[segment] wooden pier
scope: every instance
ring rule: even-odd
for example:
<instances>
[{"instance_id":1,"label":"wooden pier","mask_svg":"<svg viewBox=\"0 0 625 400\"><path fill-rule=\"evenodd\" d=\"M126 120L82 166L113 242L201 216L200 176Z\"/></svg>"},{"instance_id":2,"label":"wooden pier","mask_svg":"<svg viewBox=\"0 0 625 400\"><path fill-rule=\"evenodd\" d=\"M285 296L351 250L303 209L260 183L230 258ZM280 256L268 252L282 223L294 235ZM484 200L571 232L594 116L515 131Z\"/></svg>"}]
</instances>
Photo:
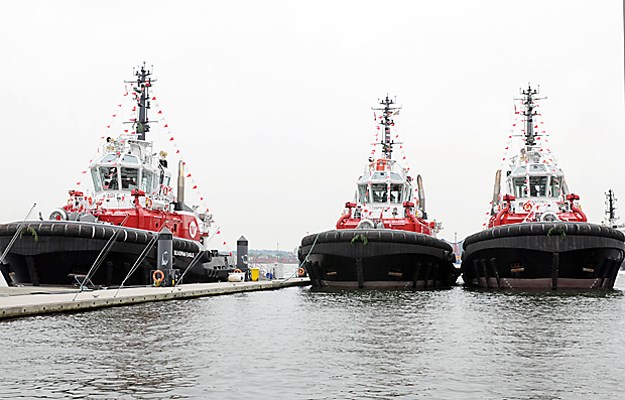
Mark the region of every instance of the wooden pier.
<instances>
[{"instance_id":1,"label":"wooden pier","mask_svg":"<svg viewBox=\"0 0 625 400\"><path fill-rule=\"evenodd\" d=\"M67 288L31 286L0 288L0 319L14 318L63 312L79 312L108 307L120 306L148 302L181 299L265 290L272 290L295 286L309 286L311 281L307 278L291 278L278 280L247 282L229 282L194 284L187 284L176 287L133 287L120 289L113 288L94 290L85 290L79 293L77 289Z\"/></svg>"}]
</instances>

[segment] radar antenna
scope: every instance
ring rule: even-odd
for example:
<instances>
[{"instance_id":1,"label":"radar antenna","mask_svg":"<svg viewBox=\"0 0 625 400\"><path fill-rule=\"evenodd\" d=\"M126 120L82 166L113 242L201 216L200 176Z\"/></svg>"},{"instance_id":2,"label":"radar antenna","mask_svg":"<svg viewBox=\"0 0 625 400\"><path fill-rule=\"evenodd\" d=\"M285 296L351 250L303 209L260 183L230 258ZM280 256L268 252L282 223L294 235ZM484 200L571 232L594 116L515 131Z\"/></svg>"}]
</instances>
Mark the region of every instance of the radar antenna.
<instances>
[{"instance_id":1,"label":"radar antenna","mask_svg":"<svg viewBox=\"0 0 625 400\"><path fill-rule=\"evenodd\" d=\"M126 81L124 82L133 84L133 90L137 95L137 115L133 125L138 136L138 140L146 140L146 134L150 129L148 117L147 113L150 108L149 89L156 80L151 78L152 71L146 68L146 63L144 62L142 66L134 70L134 74L136 77L136 81Z\"/></svg>"},{"instance_id":2,"label":"radar antenna","mask_svg":"<svg viewBox=\"0 0 625 400\"><path fill-rule=\"evenodd\" d=\"M616 215L616 209L615 204L617 201L613 191L610 189L605 193L606 197L606 209L605 213L607 217L607 222L610 227L615 228L619 228L623 226L616 223L619 219Z\"/></svg>"},{"instance_id":3,"label":"radar antenna","mask_svg":"<svg viewBox=\"0 0 625 400\"><path fill-rule=\"evenodd\" d=\"M538 115L537 111L534 109L538 106L534 103L538 100L546 99L548 97L532 97L540 93L540 86L536 89L532 89L530 84L528 84L528 88L520 91L523 97L515 100L522 100L525 109L522 113L526 118L526 123L525 142L526 146L534 146L536 143L536 139L537 135L534 130L534 117Z\"/></svg>"},{"instance_id":4,"label":"radar antenna","mask_svg":"<svg viewBox=\"0 0 625 400\"><path fill-rule=\"evenodd\" d=\"M382 152L386 159L391 159L393 148L393 144L398 144L391 139L391 131L390 127L395 125L392 116L398 114L401 107L393 106L396 102L396 101L389 99L388 94L384 100L379 100L379 103L384 107L372 108L372 110L382 111L382 116L379 125L384 127L384 134L381 140L380 144L382 144Z\"/></svg>"}]
</instances>

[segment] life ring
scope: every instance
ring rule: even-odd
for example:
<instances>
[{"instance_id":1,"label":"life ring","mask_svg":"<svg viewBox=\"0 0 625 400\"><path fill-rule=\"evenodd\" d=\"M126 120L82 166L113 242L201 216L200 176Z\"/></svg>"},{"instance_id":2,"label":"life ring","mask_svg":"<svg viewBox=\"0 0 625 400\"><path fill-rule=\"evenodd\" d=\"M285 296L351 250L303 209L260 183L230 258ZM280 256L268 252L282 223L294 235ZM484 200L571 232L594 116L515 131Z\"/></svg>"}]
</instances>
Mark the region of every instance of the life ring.
<instances>
[{"instance_id":1,"label":"life ring","mask_svg":"<svg viewBox=\"0 0 625 400\"><path fill-rule=\"evenodd\" d=\"M305 269L301 267L297 270L298 277L304 277L306 273Z\"/></svg>"},{"instance_id":2,"label":"life ring","mask_svg":"<svg viewBox=\"0 0 625 400\"><path fill-rule=\"evenodd\" d=\"M152 277L153 281L155 286L160 286L160 284L164 281L165 277L165 276L164 272L158 269L153 272Z\"/></svg>"},{"instance_id":3,"label":"life ring","mask_svg":"<svg viewBox=\"0 0 625 400\"><path fill-rule=\"evenodd\" d=\"M69 219L66 211L62 209L56 209L50 214L49 219L52 220L56 220L58 221L63 220L67 220Z\"/></svg>"},{"instance_id":4,"label":"life ring","mask_svg":"<svg viewBox=\"0 0 625 400\"><path fill-rule=\"evenodd\" d=\"M529 212L533 207L532 203L529 201L528 201L524 203L523 208L526 212Z\"/></svg>"},{"instance_id":5,"label":"life ring","mask_svg":"<svg viewBox=\"0 0 625 400\"><path fill-rule=\"evenodd\" d=\"M188 225L189 236L193 239L195 238L198 232L198 226L194 219Z\"/></svg>"},{"instance_id":6,"label":"life ring","mask_svg":"<svg viewBox=\"0 0 625 400\"><path fill-rule=\"evenodd\" d=\"M242 273L243 271L237 268L238 269L235 269L231 272L236 273Z\"/></svg>"},{"instance_id":7,"label":"life ring","mask_svg":"<svg viewBox=\"0 0 625 400\"><path fill-rule=\"evenodd\" d=\"M161 186L162 195L166 196L171 192L172 188L163 184Z\"/></svg>"}]
</instances>

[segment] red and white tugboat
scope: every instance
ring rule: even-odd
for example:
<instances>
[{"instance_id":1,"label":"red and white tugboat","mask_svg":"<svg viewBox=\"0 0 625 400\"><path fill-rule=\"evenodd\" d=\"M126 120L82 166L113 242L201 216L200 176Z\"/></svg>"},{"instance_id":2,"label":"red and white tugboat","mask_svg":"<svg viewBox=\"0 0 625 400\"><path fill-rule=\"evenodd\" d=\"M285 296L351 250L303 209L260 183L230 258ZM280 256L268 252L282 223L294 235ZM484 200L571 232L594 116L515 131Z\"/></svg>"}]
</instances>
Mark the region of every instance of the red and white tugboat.
<instances>
[{"instance_id":1,"label":"red and white tugboat","mask_svg":"<svg viewBox=\"0 0 625 400\"><path fill-rule=\"evenodd\" d=\"M517 154L511 160L505 174L505 184L501 185L502 170L497 170L490 217L486 230L465 238L462 268L463 279L466 285L487 288L520 289L585 289L612 288L624 255L624 234L612 228L589 223L579 204L579 196L569 191L564 174L538 132L537 111L538 91L530 87L522 92L524 127L523 140Z\"/></svg>"},{"instance_id":2,"label":"red and white tugboat","mask_svg":"<svg viewBox=\"0 0 625 400\"><path fill-rule=\"evenodd\" d=\"M203 282L215 280L221 275L228 275L208 267L212 252L206 250L202 241L208 236L211 223L211 216L196 212L197 207L189 207L184 200L184 162L178 164L176 197L172 185L173 177L164 151L157 151L146 137L150 131L148 116L150 105L149 92L155 81L144 65L135 72L136 81L132 81L136 104L136 118L131 119L133 130L116 138L107 138L100 152L101 156L93 161L89 167L94 189L92 194L77 190L70 190L67 204L51 213L49 221L30 221L0 225L0 248L8 250L1 269L7 281L16 284L49 284L62 285L76 283L76 277L88 278L96 285L117 285L126 279L126 284L149 284L153 280L151 271L156 270L156 241L161 231L169 230L173 236L174 268L183 272L193 260L194 264L184 276L184 282Z\"/></svg>"},{"instance_id":3,"label":"red and white tugboat","mask_svg":"<svg viewBox=\"0 0 625 400\"><path fill-rule=\"evenodd\" d=\"M408 169L392 158L393 147L396 143L392 140L391 129L394 125L393 116L399 108L387 97L380 103L382 108L373 108L383 113L378 122L383 133L378 157L371 157L362 176L358 179L355 200L345 204L345 211L336 224L336 229L304 237L298 252L299 259L304 265L315 287L361 288L432 288L451 287L460 273L453 265L454 257L451 246L434 236L440 229L440 223L427 221L424 192L421 177L417 176L416 181L409 175Z\"/></svg>"}]
</instances>

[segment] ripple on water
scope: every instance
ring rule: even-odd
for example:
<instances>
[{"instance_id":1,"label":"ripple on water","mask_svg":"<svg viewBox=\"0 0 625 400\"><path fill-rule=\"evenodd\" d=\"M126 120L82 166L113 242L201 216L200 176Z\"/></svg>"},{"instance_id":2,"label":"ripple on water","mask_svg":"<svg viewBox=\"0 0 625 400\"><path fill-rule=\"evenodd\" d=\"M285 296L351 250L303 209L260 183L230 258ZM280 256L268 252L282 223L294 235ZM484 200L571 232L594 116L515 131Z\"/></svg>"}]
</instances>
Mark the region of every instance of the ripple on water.
<instances>
[{"instance_id":1,"label":"ripple on water","mask_svg":"<svg viewBox=\"0 0 625 400\"><path fill-rule=\"evenodd\" d=\"M62 314L0 322L0 340L5 344L2 356L0 398L179 398L262 399L287 398L316 399L388 398L459 399L540 399L625 398L622 372L625 368L625 297L621 291L602 293L535 293L473 291L458 287L440 291L314 291L307 287L105 309L82 314Z\"/></svg>"}]
</instances>

